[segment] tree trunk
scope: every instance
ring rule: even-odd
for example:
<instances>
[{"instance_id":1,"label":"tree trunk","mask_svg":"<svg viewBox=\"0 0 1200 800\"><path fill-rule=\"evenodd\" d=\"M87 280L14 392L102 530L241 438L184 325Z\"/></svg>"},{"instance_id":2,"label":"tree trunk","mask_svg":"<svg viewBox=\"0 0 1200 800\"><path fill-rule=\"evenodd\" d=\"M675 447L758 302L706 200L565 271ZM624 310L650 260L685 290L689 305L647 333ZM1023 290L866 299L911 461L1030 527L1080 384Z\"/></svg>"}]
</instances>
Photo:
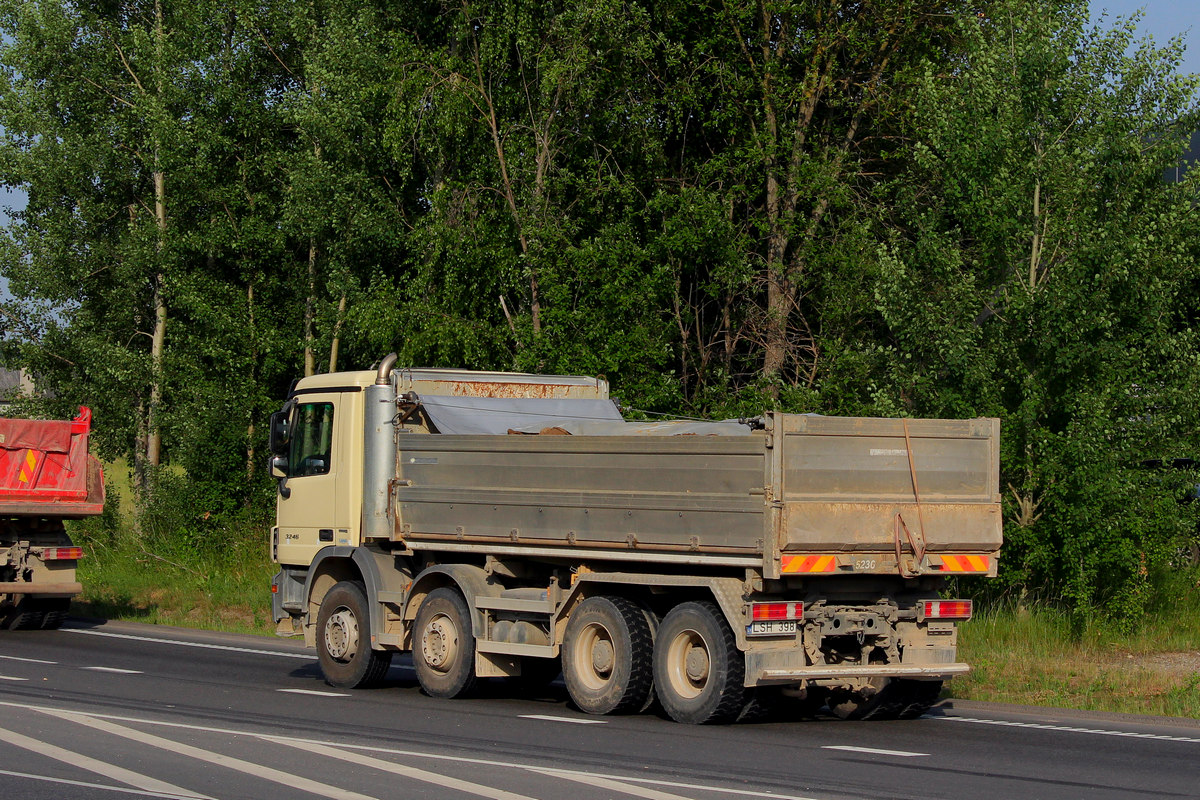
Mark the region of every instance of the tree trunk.
<instances>
[{"instance_id":1,"label":"tree trunk","mask_svg":"<svg viewBox=\"0 0 1200 800\"><path fill-rule=\"evenodd\" d=\"M343 324L347 301L346 293L343 293L340 299L337 312L337 318L335 324L330 350L329 367L329 373L335 372L337 368L338 355L340 339L340 331Z\"/></svg>"},{"instance_id":2,"label":"tree trunk","mask_svg":"<svg viewBox=\"0 0 1200 800\"><path fill-rule=\"evenodd\" d=\"M157 231L156 251L157 261L152 290L152 300L154 316L150 355L151 367L149 401L146 417L145 461L151 474L142 473L142 488L149 488L145 479L153 480L153 469L160 465L161 453L161 436L160 421L164 380L163 361L168 311L164 295L166 278L163 260L166 247L167 223L165 177L161 164L161 144L156 131L155 140L153 182L155 223ZM154 31L156 43L156 89L160 100L163 94L163 47L165 36L163 11L160 0L156 0Z\"/></svg>"},{"instance_id":3,"label":"tree trunk","mask_svg":"<svg viewBox=\"0 0 1200 800\"><path fill-rule=\"evenodd\" d=\"M304 329L304 376L308 377L315 374L314 334L315 315L316 266L318 250L315 238L310 238L307 275L308 281L303 321Z\"/></svg>"},{"instance_id":4,"label":"tree trunk","mask_svg":"<svg viewBox=\"0 0 1200 800\"><path fill-rule=\"evenodd\" d=\"M257 470L256 465L255 430L254 410L251 406L246 435L246 476L248 485L253 486ZM254 309L254 291L253 284L248 284L247 289L247 300L248 318L251 347L251 376L257 384L257 374L258 359ZM251 505L251 494L246 496L246 507Z\"/></svg>"}]
</instances>

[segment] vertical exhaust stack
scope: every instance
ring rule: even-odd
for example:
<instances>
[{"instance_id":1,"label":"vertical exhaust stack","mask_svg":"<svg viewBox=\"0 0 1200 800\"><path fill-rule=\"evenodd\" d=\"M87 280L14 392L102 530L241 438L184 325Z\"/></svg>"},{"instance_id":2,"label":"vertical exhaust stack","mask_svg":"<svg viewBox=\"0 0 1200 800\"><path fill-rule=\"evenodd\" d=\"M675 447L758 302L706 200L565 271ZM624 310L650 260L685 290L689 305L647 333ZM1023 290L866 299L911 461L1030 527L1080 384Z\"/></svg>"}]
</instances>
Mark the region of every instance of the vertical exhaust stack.
<instances>
[{"instance_id":1,"label":"vertical exhaust stack","mask_svg":"<svg viewBox=\"0 0 1200 800\"><path fill-rule=\"evenodd\" d=\"M365 389L364 408L364 466L362 535L364 539L389 539L393 532L388 512L390 484L395 472L396 446L392 421L396 413L396 391L391 374L397 359L397 353L390 353L380 363L375 384Z\"/></svg>"}]
</instances>

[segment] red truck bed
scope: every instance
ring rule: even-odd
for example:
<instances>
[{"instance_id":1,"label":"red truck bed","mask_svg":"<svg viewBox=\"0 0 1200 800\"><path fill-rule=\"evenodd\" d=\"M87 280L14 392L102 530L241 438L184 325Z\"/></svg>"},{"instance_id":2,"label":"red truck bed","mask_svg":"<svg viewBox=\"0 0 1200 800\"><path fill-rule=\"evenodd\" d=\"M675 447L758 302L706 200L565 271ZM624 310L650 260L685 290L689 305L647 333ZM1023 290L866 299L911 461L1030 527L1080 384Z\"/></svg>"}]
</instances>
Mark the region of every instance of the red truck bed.
<instances>
[{"instance_id":1,"label":"red truck bed","mask_svg":"<svg viewBox=\"0 0 1200 800\"><path fill-rule=\"evenodd\" d=\"M14 419L0 418L0 516L27 515L65 517L89 516L102 513L104 500L103 483L99 461L88 455L88 436L91 424L91 410L82 406L78 415L70 421Z\"/></svg>"}]
</instances>

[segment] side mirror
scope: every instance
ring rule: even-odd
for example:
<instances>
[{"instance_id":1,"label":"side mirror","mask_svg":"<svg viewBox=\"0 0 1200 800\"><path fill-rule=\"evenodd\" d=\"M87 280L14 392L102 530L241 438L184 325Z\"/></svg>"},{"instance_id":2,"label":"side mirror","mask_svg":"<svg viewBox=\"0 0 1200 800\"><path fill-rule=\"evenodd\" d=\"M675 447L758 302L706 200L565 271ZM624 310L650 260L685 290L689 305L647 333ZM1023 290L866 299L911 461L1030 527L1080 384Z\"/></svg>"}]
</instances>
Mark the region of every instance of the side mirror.
<instances>
[{"instance_id":1,"label":"side mirror","mask_svg":"<svg viewBox=\"0 0 1200 800\"><path fill-rule=\"evenodd\" d=\"M270 418L269 435L269 448L272 453L278 456L286 456L290 437L290 424L289 420L292 403L290 401L281 411L273 413Z\"/></svg>"}]
</instances>

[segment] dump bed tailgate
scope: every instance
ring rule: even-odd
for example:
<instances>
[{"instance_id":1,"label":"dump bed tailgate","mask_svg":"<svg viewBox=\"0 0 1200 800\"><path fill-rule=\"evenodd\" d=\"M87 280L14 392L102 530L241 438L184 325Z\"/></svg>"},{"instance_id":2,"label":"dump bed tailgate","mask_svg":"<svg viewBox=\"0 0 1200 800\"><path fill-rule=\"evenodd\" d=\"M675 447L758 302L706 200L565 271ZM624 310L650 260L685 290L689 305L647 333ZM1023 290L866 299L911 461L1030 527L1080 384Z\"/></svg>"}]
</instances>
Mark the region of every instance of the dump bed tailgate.
<instances>
[{"instance_id":1,"label":"dump bed tailgate","mask_svg":"<svg viewBox=\"0 0 1200 800\"><path fill-rule=\"evenodd\" d=\"M917 420L779 415L773 418L775 439L783 446L776 447L776 491L781 501L778 536L783 571L846 571L873 566L870 571L995 573L995 557L1002 539L999 485L999 421L994 419L952 420ZM814 561L795 557L804 554L828 554L837 557L817 564L821 570L809 570Z\"/></svg>"}]
</instances>

